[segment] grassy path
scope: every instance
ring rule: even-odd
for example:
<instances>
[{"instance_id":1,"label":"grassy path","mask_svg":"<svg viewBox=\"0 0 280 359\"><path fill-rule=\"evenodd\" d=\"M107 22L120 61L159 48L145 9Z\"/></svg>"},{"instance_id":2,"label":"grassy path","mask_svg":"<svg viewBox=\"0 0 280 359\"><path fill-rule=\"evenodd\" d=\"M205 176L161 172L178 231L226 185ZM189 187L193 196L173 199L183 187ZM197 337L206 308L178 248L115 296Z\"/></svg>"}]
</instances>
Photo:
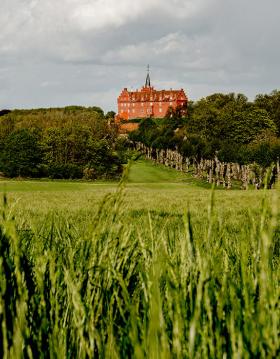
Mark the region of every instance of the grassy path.
<instances>
[{"instance_id":1,"label":"grassy path","mask_svg":"<svg viewBox=\"0 0 280 359\"><path fill-rule=\"evenodd\" d=\"M156 165L150 161L146 161L142 160L135 163L131 168L128 179L129 183L148 183L146 184L153 183L181 183L188 178L187 175L177 171L173 169L168 168L162 165Z\"/></svg>"}]
</instances>

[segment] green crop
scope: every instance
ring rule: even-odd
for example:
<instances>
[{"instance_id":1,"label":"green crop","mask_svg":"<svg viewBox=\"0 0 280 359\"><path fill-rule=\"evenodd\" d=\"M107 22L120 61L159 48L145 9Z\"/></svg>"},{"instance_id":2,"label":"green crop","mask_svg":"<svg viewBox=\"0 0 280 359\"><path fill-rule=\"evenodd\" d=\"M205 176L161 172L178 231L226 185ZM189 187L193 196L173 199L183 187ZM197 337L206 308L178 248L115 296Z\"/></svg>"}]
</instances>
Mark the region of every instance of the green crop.
<instances>
[{"instance_id":1,"label":"green crop","mask_svg":"<svg viewBox=\"0 0 280 359\"><path fill-rule=\"evenodd\" d=\"M196 358L275 358L280 356L279 259L280 252L279 199L278 191L213 191L184 183L144 184L139 185L126 183L127 174L119 185L69 183L72 189L12 192L5 196L1 212L0 239L0 356L6 358ZM75 192L76 185L80 188Z\"/></svg>"}]
</instances>

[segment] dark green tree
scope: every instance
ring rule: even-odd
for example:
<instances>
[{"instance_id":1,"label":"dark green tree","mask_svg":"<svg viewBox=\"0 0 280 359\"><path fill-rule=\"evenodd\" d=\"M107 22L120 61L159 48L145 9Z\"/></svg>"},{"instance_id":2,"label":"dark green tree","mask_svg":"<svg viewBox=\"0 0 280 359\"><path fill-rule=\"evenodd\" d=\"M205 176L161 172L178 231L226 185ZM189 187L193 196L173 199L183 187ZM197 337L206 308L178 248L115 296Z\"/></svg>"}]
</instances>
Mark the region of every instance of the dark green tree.
<instances>
[{"instance_id":1,"label":"dark green tree","mask_svg":"<svg viewBox=\"0 0 280 359\"><path fill-rule=\"evenodd\" d=\"M266 110L270 117L272 119L276 126L277 130L277 135L280 136L280 91L276 90L275 90L270 93L271 94L266 94L262 95L262 94L256 96L255 103L256 106L261 109Z\"/></svg>"},{"instance_id":2,"label":"dark green tree","mask_svg":"<svg viewBox=\"0 0 280 359\"><path fill-rule=\"evenodd\" d=\"M0 155L0 167L2 171L5 175L10 177L25 176L37 176L40 174L39 167L42 161L42 151L40 146L38 137L26 129L22 129L12 133L4 140L3 145L3 149Z\"/></svg>"},{"instance_id":3,"label":"dark green tree","mask_svg":"<svg viewBox=\"0 0 280 359\"><path fill-rule=\"evenodd\" d=\"M110 145L107 140L103 139L98 141L93 141L90 145L90 155L88 159L87 170L92 170L92 179L100 177L110 178L121 172L122 168L121 159L118 157L117 152L113 151L112 147Z\"/></svg>"}]
</instances>

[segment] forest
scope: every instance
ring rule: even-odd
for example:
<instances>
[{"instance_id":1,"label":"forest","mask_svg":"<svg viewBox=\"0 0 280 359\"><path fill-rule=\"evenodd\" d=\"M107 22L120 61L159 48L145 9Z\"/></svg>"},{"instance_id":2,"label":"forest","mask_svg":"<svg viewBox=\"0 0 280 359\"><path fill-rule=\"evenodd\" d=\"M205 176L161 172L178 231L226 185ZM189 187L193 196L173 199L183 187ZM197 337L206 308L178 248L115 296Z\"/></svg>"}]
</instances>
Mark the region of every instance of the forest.
<instances>
[{"instance_id":1,"label":"forest","mask_svg":"<svg viewBox=\"0 0 280 359\"><path fill-rule=\"evenodd\" d=\"M125 162L123 147L116 128L111 122L114 113L110 112L106 114L98 107L69 106L64 108L25 110L2 111L0 119L0 170L6 177L46 177L60 179L78 178L92 179L101 178L105 179L119 177L122 172L122 163Z\"/></svg>"},{"instance_id":2,"label":"forest","mask_svg":"<svg viewBox=\"0 0 280 359\"><path fill-rule=\"evenodd\" d=\"M152 148L178 150L183 156L196 159L213 159L216 155L220 161L244 164L255 162L264 167L268 166L280 157L280 91L275 90L268 94L257 95L254 101L249 101L245 95L232 93L228 94L215 93L196 102L189 102L187 109L170 110L165 119L148 119L141 122L138 130L130 134L130 139L144 144Z\"/></svg>"}]
</instances>

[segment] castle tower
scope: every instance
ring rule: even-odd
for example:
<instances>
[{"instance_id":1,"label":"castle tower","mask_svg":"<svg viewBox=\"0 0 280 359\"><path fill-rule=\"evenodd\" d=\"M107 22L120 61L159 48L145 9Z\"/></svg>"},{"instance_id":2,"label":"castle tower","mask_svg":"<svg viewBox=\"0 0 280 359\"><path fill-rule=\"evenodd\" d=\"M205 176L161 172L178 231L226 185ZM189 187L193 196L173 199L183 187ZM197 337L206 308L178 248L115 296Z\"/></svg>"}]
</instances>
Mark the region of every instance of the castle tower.
<instances>
[{"instance_id":1,"label":"castle tower","mask_svg":"<svg viewBox=\"0 0 280 359\"><path fill-rule=\"evenodd\" d=\"M145 87L151 87L150 74L150 68L148 64L147 69L147 75L146 80Z\"/></svg>"}]
</instances>

